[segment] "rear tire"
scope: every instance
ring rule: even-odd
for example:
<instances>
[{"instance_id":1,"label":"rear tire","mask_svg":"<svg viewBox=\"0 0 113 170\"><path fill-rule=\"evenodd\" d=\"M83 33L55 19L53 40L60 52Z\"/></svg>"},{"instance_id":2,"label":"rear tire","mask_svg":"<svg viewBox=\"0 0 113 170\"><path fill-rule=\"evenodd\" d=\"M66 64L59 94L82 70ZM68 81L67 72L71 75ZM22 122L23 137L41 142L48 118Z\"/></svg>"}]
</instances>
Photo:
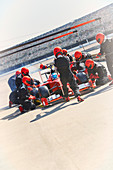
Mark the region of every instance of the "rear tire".
<instances>
[{"instance_id":1,"label":"rear tire","mask_svg":"<svg viewBox=\"0 0 113 170\"><path fill-rule=\"evenodd\" d=\"M17 98L18 98L18 96L17 91L14 91L10 93L9 98L10 102L12 102L14 104L19 104L19 102Z\"/></svg>"},{"instance_id":2,"label":"rear tire","mask_svg":"<svg viewBox=\"0 0 113 170\"><path fill-rule=\"evenodd\" d=\"M75 75L77 76L79 80L77 80L77 83L80 84L88 82L88 78L86 74L84 72L80 72ZM79 81L80 79L80 83Z\"/></svg>"}]
</instances>

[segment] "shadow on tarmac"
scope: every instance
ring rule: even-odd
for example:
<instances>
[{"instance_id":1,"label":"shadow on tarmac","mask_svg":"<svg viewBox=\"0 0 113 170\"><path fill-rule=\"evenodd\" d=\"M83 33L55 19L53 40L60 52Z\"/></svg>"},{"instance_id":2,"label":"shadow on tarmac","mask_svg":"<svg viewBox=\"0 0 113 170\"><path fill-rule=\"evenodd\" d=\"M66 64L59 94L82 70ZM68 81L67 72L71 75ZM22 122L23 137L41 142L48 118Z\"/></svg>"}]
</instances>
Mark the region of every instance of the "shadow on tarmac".
<instances>
[{"instance_id":1,"label":"shadow on tarmac","mask_svg":"<svg viewBox=\"0 0 113 170\"><path fill-rule=\"evenodd\" d=\"M65 108L70 106L73 105L80 104L77 102L75 102L71 104L70 103L68 104L64 102L62 103L61 104L57 106L53 109L50 111L46 111L48 107L49 107L49 108L53 106L53 105L41 108L42 111L45 111L40 113L37 115L36 114L36 118L30 121L30 123L34 122L40 119L50 115L57 112L58 110L65 109ZM91 92L85 95L84 99L86 99L93 96L106 92L113 89L113 86L109 86L109 85L105 87L97 91L96 92L96 88L93 92ZM9 115L4 117L1 119L0 120L11 120L20 116L23 114L27 113L29 112L21 113L20 112L18 108L15 112ZM5 107L0 109L1 110L11 109L7 106Z\"/></svg>"},{"instance_id":2,"label":"shadow on tarmac","mask_svg":"<svg viewBox=\"0 0 113 170\"><path fill-rule=\"evenodd\" d=\"M65 108L70 106L73 105L79 104L80 103L76 102L72 104L65 105L65 103L61 103L60 105L56 107L52 110L48 112L46 111L44 113L40 114L37 115L35 119L31 120L30 123L34 122L40 119L50 115L58 111L58 110L65 109ZM108 84L108 86L101 89L97 91L95 91L96 89L92 92L90 92L83 98L85 99L90 98L88 97L94 96L99 94L113 89L113 86L109 86ZM42 108L42 110L46 110L47 108ZM48 106L51 107L53 106Z\"/></svg>"},{"instance_id":3,"label":"shadow on tarmac","mask_svg":"<svg viewBox=\"0 0 113 170\"><path fill-rule=\"evenodd\" d=\"M109 86L109 85L97 91L95 91L98 87L92 92L84 97L84 99L88 99L86 98L97 95L101 93L103 93L113 89L113 86Z\"/></svg>"},{"instance_id":4,"label":"shadow on tarmac","mask_svg":"<svg viewBox=\"0 0 113 170\"><path fill-rule=\"evenodd\" d=\"M44 117L48 116L58 111L58 110L65 109L67 107L71 106L72 105L80 104L76 102L77 103L69 104L69 105L65 105L65 102L60 104L59 106L56 107L54 109L48 112L46 111L43 113L42 114L39 114L36 116L36 118L30 121L31 124L32 122L36 121L42 118L44 118ZM42 108L42 110L46 110L47 109L47 107L44 108ZM49 106L49 107L52 107L52 106ZM66 103L67 104L67 103ZM64 105L65 105L65 106Z\"/></svg>"},{"instance_id":5,"label":"shadow on tarmac","mask_svg":"<svg viewBox=\"0 0 113 170\"><path fill-rule=\"evenodd\" d=\"M23 114L21 113L20 113L19 109L17 110L13 113L2 118L0 120L11 120L20 116L21 115Z\"/></svg>"},{"instance_id":6,"label":"shadow on tarmac","mask_svg":"<svg viewBox=\"0 0 113 170\"><path fill-rule=\"evenodd\" d=\"M10 108L11 107L7 106L0 108L0 111L7 110L15 107L19 105L16 104L14 105Z\"/></svg>"},{"instance_id":7,"label":"shadow on tarmac","mask_svg":"<svg viewBox=\"0 0 113 170\"><path fill-rule=\"evenodd\" d=\"M8 107L10 106L6 106L2 108L0 108L0 111L5 110L11 109Z\"/></svg>"}]
</instances>

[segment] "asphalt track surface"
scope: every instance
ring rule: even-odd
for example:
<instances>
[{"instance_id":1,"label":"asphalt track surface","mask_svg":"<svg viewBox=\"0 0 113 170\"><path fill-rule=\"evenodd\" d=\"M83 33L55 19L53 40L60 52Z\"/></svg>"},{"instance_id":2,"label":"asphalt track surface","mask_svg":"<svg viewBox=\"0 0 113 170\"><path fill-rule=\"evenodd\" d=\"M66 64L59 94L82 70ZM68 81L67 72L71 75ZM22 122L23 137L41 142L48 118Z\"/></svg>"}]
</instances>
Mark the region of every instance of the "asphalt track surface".
<instances>
[{"instance_id":1,"label":"asphalt track surface","mask_svg":"<svg viewBox=\"0 0 113 170\"><path fill-rule=\"evenodd\" d=\"M0 170L113 170L113 86L110 87L108 83L100 87L96 88L94 92L88 93L82 96L86 100L78 105L77 99L73 99L69 102L65 103L64 102L45 108L38 108L35 110L22 114L19 113L18 107L8 108L8 97L10 93L10 90L7 83L8 79L12 74L12 73L0 77L0 144ZM37 73L34 73L33 76L37 77ZM106 64L104 61L103 63L105 66Z\"/></svg>"}]
</instances>

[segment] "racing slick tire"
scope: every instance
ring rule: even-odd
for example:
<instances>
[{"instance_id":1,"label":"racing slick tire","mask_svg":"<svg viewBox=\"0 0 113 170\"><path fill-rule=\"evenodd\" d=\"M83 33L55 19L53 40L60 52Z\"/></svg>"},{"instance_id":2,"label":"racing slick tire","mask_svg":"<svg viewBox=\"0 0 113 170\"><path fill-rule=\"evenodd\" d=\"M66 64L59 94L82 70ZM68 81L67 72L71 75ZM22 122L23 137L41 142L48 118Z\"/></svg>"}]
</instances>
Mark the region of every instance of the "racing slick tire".
<instances>
[{"instance_id":1,"label":"racing slick tire","mask_svg":"<svg viewBox=\"0 0 113 170\"><path fill-rule=\"evenodd\" d=\"M36 97L37 98L39 98L39 92L38 88L33 88L33 90L29 93L32 95Z\"/></svg>"},{"instance_id":2,"label":"racing slick tire","mask_svg":"<svg viewBox=\"0 0 113 170\"><path fill-rule=\"evenodd\" d=\"M46 98L50 96L50 94L49 90L47 86L40 86L39 89L39 93L41 98Z\"/></svg>"},{"instance_id":3,"label":"racing slick tire","mask_svg":"<svg viewBox=\"0 0 113 170\"><path fill-rule=\"evenodd\" d=\"M77 80L78 85L79 84L88 82L88 78L86 74L84 72L80 72L75 75L77 76L79 80ZM80 83L79 81L80 79Z\"/></svg>"},{"instance_id":4,"label":"racing slick tire","mask_svg":"<svg viewBox=\"0 0 113 170\"><path fill-rule=\"evenodd\" d=\"M19 104L18 95L16 90L12 92L11 92L9 96L10 103L11 102L14 104Z\"/></svg>"},{"instance_id":5,"label":"racing slick tire","mask_svg":"<svg viewBox=\"0 0 113 170\"><path fill-rule=\"evenodd\" d=\"M34 110L36 108L35 104L31 101L27 100L25 100L23 104L23 108L25 111Z\"/></svg>"}]
</instances>

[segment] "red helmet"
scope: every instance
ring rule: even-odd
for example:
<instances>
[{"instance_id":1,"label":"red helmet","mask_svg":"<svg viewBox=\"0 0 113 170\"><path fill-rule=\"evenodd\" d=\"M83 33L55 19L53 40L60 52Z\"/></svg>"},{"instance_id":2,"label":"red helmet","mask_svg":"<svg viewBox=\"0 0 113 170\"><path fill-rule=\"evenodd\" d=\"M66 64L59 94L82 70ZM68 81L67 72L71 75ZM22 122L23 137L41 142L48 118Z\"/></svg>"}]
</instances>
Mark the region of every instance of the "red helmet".
<instances>
[{"instance_id":1,"label":"red helmet","mask_svg":"<svg viewBox=\"0 0 113 170\"><path fill-rule=\"evenodd\" d=\"M82 58L82 52L78 51L77 50L74 54L76 60L81 60Z\"/></svg>"},{"instance_id":2,"label":"red helmet","mask_svg":"<svg viewBox=\"0 0 113 170\"><path fill-rule=\"evenodd\" d=\"M16 71L15 75L16 73L16 77L17 76L22 73L20 71Z\"/></svg>"},{"instance_id":3,"label":"red helmet","mask_svg":"<svg viewBox=\"0 0 113 170\"><path fill-rule=\"evenodd\" d=\"M67 54L67 50L65 49L63 49L63 54L66 55Z\"/></svg>"},{"instance_id":4,"label":"red helmet","mask_svg":"<svg viewBox=\"0 0 113 170\"><path fill-rule=\"evenodd\" d=\"M96 41L100 44L102 44L103 40L104 42L105 35L102 33L98 33L96 36Z\"/></svg>"},{"instance_id":5,"label":"red helmet","mask_svg":"<svg viewBox=\"0 0 113 170\"><path fill-rule=\"evenodd\" d=\"M55 47L53 52L56 57L59 55L57 54L63 54L63 49L62 51L61 47Z\"/></svg>"},{"instance_id":6,"label":"red helmet","mask_svg":"<svg viewBox=\"0 0 113 170\"><path fill-rule=\"evenodd\" d=\"M94 65L94 61L91 59L87 59L85 63L85 66L90 69L93 69Z\"/></svg>"},{"instance_id":7,"label":"red helmet","mask_svg":"<svg viewBox=\"0 0 113 170\"><path fill-rule=\"evenodd\" d=\"M29 73L29 69L28 69L24 67L21 69L21 72L22 76L28 75Z\"/></svg>"},{"instance_id":8,"label":"red helmet","mask_svg":"<svg viewBox=\"0 0 113 170\"><path fill-rule=\"evenodd\" d=\"M40 69L46 69L48 67L46 65L40 64Z\"/></svg>"},{"instance_id":9,"label":"red helmet","mask_svg":"<svg viewBox=\"0 0 113 170\"><path fill-rule=\"evenodd\" d=\"M33 85L33 81L32 78L28 77L30 76L25 76L22 78L22 82L27 86L32 86Z\"/></svg>"}]
</instances>

